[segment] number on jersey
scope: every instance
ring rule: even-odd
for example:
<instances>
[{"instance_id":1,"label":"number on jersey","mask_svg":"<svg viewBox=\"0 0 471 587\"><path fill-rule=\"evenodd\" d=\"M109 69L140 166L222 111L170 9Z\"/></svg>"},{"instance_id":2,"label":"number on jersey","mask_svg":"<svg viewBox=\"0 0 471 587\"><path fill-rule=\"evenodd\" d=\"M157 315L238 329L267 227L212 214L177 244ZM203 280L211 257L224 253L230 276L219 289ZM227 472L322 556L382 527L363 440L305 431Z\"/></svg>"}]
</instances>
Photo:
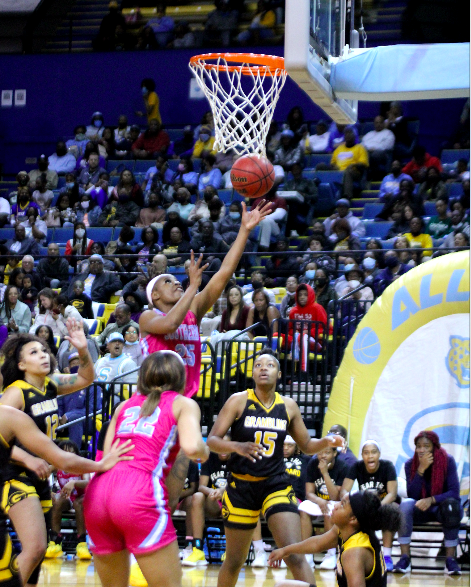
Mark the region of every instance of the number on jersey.
<instances>
[{"instance_id":1,"label":"number on jersey","mask_svg":"<svg viewBox=\"0 0 471 587\"><path fill-rule=\"evenodd\" d=\"M59 418L57 413L54 413L54 414L46 416L45 420L46 422L46 435L54 441L55 439L56 441L56 430L59 424Z\"/></svg>"},{"instance_id":2,"label":"number on jersey","mask_svg":"<svg viewBox=\"0 0 471 587\"><path fill-rule=\"evenodd\" d=\"M124 414L125 417L118 430L117 434L139 434L151 438L160 415L160 410L158 407L150 416L143 418L139 418L139 414L141 409L140 407L127 408Z\"/></svg>"},{"instance_id":3,"label":"number on jersey","mask_svg":"<svg viewBox=\"0 0 471 587\"><path fill-rule=\"evenodd\" d=\"M194 350L196 345L190 344L180 344L182 343L176 345L175 350L182 358L185 364L192 368L195 364L195 354Z\"/></svg>"},{"instance_id":4,"label":"number on jersey","mask_svg":"<svg viewBox=\"0 0 471 587\"><path fill-rule=\"evenodd\" d=\"M265 452L263 456L268 458L273 456L275 448L275 442L279 433L266 431L265 432L259 431L255 431L255 443L259 444L263 444L265 448Z\"/></svg>"}]
</instances>

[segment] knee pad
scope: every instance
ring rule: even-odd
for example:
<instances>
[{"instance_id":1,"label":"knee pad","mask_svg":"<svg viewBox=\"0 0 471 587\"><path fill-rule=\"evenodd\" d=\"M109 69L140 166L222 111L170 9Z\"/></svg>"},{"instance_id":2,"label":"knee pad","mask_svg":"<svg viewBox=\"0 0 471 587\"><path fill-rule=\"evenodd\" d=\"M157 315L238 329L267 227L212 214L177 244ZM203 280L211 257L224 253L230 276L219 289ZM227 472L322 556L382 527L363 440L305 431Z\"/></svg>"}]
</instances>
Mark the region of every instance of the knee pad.
<instances>
[{"instance_id":1,"label":"knee pad","mask_svg":"<svg viewBox=\"0 0 471 587\"><path fill-rule=\"evenodd\" d=\"M459 527L462 515L461 514L461 508L459 500L452 498L448 498L441 503L439 507L442 519L442 524L444 528L454 528Z\"/></svg>"}]
</instances>

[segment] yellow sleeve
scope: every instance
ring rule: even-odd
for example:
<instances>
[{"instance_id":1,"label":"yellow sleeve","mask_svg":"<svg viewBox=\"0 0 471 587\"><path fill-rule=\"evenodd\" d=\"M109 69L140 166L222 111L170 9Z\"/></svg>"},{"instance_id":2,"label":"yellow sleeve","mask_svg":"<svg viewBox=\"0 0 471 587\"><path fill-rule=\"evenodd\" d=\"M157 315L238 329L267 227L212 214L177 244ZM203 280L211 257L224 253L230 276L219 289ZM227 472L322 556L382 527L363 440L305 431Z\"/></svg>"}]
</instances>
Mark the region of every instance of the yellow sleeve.
<instances>
[{"instance_id":1,"label":"yellow sleeve","mask_svg":"<svg viewBox=\"0 0 471 587\"><path fill-rule=\"evenodd\" d=\"M200 140L198 139L194 145L192 157L195 158L199 158L203 149L203 145L204 143Z\"/></svg>"},{"instance_id":2,"label":"yellow sleeve","mask_svg":"<svg viewBox=\"0 0 471 587\"><path fill-rule=\"evenodd\" d=\"M368 167L369 165L369 160L367 151L363 145L359 144L357 146L356 162L355 163L364 165Z\"/></svg>"},{"instance_id":3,"label":"yellow sleeve","mask_svg":"<svg viewBox=\"0 0 471 587\"><path fill-rule=\"evenodd\" d=\"M217 151L213 148L214 146L215 141L215 137L211 137L209 143L210 141L210 145L211 151L210 149L210 154L215 156L217 153Z\"/></svg>"},{"instance_id":4,"label":"yellow sleeve","mask_svg":"<svg viewBox=\"0 0 471 587\"><path fill-rule=\"evenodd\" d=\"M426 248L433 247L433 242L431 236L427 234L422 234L423 249L424 248ZM423 256L431 256L433 252L432 250L428 250L423 252Z\"/></svg>"},{"instance_id":5,"label":"yellow sleeve","mask_svg":"<svg viewBox=\"0 0 471 587\"><path fill-rule=\"evenodd\" d=\"M276 21L276 16L274 11L272 10L267 10L263 18L260 22L260 25L264 27L271 28L275 27Z\"/></svg>"},{"instance_id":6,"label":"yellow sleeve","mask_svg":"<svg viewBox=\"0 0 471 587\"><path fill-rule=\"evenodd\" d=\"M330 162L332 166L338 167L337 159L338 147L333 153L331 158L331 162Z\"/></svg>"}]
</instances>

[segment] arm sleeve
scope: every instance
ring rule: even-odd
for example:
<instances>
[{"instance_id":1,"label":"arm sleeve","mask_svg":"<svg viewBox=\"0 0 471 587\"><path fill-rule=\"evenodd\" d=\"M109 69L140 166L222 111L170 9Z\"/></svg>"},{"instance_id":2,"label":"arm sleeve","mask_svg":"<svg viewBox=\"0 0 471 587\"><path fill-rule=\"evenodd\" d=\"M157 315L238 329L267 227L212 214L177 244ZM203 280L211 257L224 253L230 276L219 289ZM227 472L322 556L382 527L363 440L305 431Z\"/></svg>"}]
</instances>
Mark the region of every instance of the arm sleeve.
<instances>
[{"instance_id":1,"label":"arm sleeve","mask_svg":"<svg viewBox=\"0 0 471 587\"><path fill-rule=\"evenodd\" d=\"M447 491L441 494L433 496L437 504L442 502L447 499L452 498L459 500L460 498L460 488L458 475L457 470L456 463L454 459L451 455L448 455L448 463L446 483L446 487Z\"/></svg>"},{"instance_id":2,"label":"arm sleeve","mask_svg":"<svg viewBox=\"0 0 471 587\"><path fill-rule=\"evenodd\" d=\"M203 148L203 144L201 140L197 140L193 148L193 151L192 156L195 158L199 158L201 154Z\"/></svg>"},{"instance_id":3,"label":"arm sleeve","mask_svg":"<svg viewBox=\"0 0 471 587\"><path fill-rule=\"evenodd\" d=\"M411 473L412 459L411 459L405 463L405 470L407 485L407 493L408 497L416 500L420 500L422 496L422 491L425 482L424 477L416 473L412 481L411 478Z\"/></svg>"},{"instance_id":4,"label":"arm sleeve","mask_svg":"<svg viewBox=\"0 0 471 587\"><path fill-rule=\"evenodd\" d=\"M17 323L18 328L18 332L24 333L28 333L29 330L31 326L31 312L26 303L20 319Z\"/></svg>"}]
</instances>

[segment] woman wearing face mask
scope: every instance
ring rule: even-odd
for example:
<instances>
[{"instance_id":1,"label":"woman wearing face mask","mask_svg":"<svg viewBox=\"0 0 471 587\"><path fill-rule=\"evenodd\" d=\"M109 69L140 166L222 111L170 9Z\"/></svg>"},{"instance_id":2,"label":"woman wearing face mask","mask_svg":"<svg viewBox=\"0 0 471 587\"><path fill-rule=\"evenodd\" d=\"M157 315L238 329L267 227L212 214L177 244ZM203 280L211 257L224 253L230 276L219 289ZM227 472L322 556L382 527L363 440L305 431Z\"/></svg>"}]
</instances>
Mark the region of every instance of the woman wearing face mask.
<instances>
[{"instance_id":1,"label":"woman wearing face mask","mask_svg":"<svg viewBox=\"0 0 471 587\"><path fill-rule=\"evenodd\" d=\"M84 256L90 256L92 247L94 241L88 238L86 234L86 225L82 222L76 222L74 226L74 234L73 238L68 240L66 245L65 254L68 261L71 266L76 267L77 261L73 257L77 255Z\"/></svg>"},{"instance_id":2,"label":"woman wearing face mask","mask_svg":"<svg viewBox=\"0 0 471 587\"><path fill-rule=\"evenodd\" d=\"M375 278L379 271L376 260L372 251L366 252L362 262L362 266L364 273L365 277L364 279L364 283L372 284Z\"/></svg>"},{"instance_id":3,"label":"woman wearing face mask","mask_svg":"<svg viewBox=\"0 0 471 587\"><path fill-rule=\"evenodd\" d=\"M355 266L345 273L346 282L346 286L342 292L341 297L346 295L360 286L364 281L364 274L359 266ZM373 291L370 287L365 287L353 295L353 299L365 301L370 301L374 300L374 296Z\"/></svg>"},{"instance_id":4,"label":"woman wearing face mask","mask_svg":"<svg viewBox=\"0 0 471 587\"><path fill-rule=\"evenodd\" d=\"M357 265L356 261L354 257L345 257L345 264L343 268L343 275L339 270L339 277L335 280L334 288L339 298L342 294L342 291L346 288L346 273L352 269Z\"/></svg>"},{"instance_id":5,"label":"woman wearing face mask","mask_svg":"<svg viewBox=\"0 0 471 587\"><path fill-rule=\"evenodd\" d=\"M317 266L315 262L308 262L304 267L304 272L299 281L299 283L303 283L314 287L314 282Z\"/></svg>"},{"instance_id":6,"label":"woman wearing face mask","mask_svg":"<svg viewBox=\"0 0 471 587\"><path fill-rule=\"evenodd\" d=\"M110 198L111 199L119 200L122 193L126 193L129 199L135 202L138 206L142 207L144 204L144 199L142 190L140 186L136 181L133 173L128 169L124 169L121 173L119 182L113 189Z\"/></svg>"},{"instance_id":7,"label":"woman wearing face mask","mask_svg":"<svg viewBox=\"0 0 471 587\"><path fill-rule=\"evenodd\" d=\"M191 159L187 158L181 158L176 171L173 176L171 184L173 184L176 179L181 179L185 188L188 184L196 186L198 179L198 174L194 170L193 163Z\"/></svg>"},{"instance_id":8,"label":"woman wearing face mask","mask_svg":"<svg viewBox=\"0 0 471 587\"><path fill-rule=\"evenodd\" d=\"M82 187L80 187L77 181L74 173L67 173L65 176L66 183L64 187L59 191L59 196L66 193L70 201L74 204L79 201L84 193L85 193Z\"/></svg>"},{"instance_id":9,"label":"woman wearing face mask","mask_svg":"<svg viewBox=\"0 0 471 587\"><path fill-rule=\"evenodd\" d=\"M384 259L382 250L383 246L381 240L374 238L368 240L366 247L367 250L373 252L374 257L376 261L377 265L380 269L384 268Z\"/></svg>"},{"instance_id":10,"label":"woman wearing face mask","mask_svg":"<svg viewBox=\"0 0 471 587\"><path fill-rule=\"evenodd\" d=\"M235 201L230 204L229 213L222 218L219 222L219 233L223 238L227 245L231 245L237 237L238 232L240 228L242 207L241 209L241 202ZM253 251L253 244L248 240L245 251Z\"/></svg>"},{"instance_id":11,"label":"woman wearing face mask","mask_svg":"<svg viewBox=\"0 0 471 587\"><path fill-rule=\"evenodd\" d=\"M296 291L298 284L298 280L297 276L293 275L287 278L286 285L286 294L283 298L280 307L280 314L282 318L288 319L290 311L296 302Z\"/></svg>"},{"instance_id":12,"label":"woman wearing face mask","mask_svg":"<svg viewBox=\"0 0 471 587\"><path fill-rule=\"evenodd\" d=\"M330 284L330 273L324 268L318 268L315 273L314 284L314 289L316 296L316 302L322 306L327 312L332 312L332 308L328 308L330 303L338 298L336 291Z\"/></svg>"},{"instance_id":13,"label":"woman wearing face mask","mask_svg":"<svg viewBox=\"0 0 471 587\"><path fill-rule=\"evenodd\" d=\"M88 139L92 141L96 141L102 137L104 129L104 118L102 113L97 111L92 116L90 125L87 126L85 134Z\"/></svg>"},{"instance_id":14,"label":"woman wearing face mask","mask_svg":"<svg viewBox=\"0 0 471 587\"><path fill-rule=\"evenodd\" d=\"M132 359L139 368L144 360L139 342L139 328L132 325L129 325L124 328L122 333L124 338L125 342L123 349L123 353Z\"/></svg>"},{"instance_id":15,"label":"woman wearing face mask","mask_svg":"<svg viewBox=\"0 0 471 587\"><path fill-rule=\"evenodd\" d=\"M82 196L80 201L75 204L74 211L76 215L77 222L81 222L87 227L94 226L98 226L98 220L102 210L98 204L92 199L89 193L87 193Z\"/></svg>"}]
</instances>

